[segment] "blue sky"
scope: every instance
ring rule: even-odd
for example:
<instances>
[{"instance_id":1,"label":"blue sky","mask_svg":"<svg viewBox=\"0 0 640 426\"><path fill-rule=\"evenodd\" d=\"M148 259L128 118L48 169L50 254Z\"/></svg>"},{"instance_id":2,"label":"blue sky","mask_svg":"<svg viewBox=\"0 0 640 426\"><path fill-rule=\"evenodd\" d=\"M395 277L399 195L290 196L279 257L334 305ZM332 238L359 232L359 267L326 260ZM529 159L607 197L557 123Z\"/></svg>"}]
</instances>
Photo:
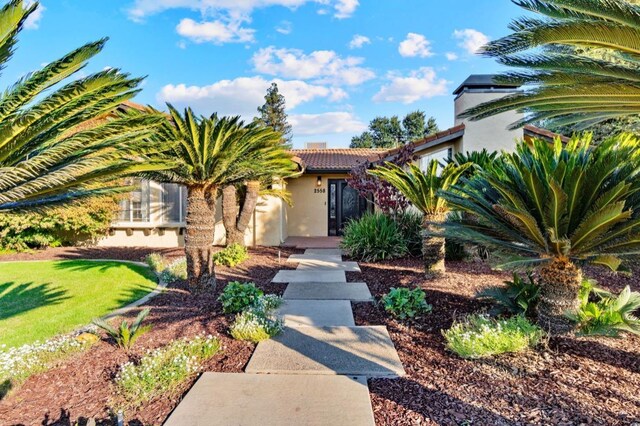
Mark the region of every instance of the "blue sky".
<instances>
[{"instance_id":1,"label":"blue sky","mask_svg":"<svg viewBox=\"0 0 640 426\"><path fill-rule=\"evenodd\" d=\"M418 108L436 117L442 129L453 124L453 89L471 73L490 73L500 70L496 62L473 54L482 42L508 34L507 23L523 12L507 0L137 0L41 0L42 9L22 33L16 54L3 76L5 81L12 81L86 42L108 36L110 40L105 50L91 62L85 73L116 66L137 76L148 76L136 101L162 108L167 101L179 106L189 105L202 114L241 115L247 119L252 119L271 81L276 80L287 101L290 120L294 127L294 146L302 147L305 141L327 141L331 147L347 147L352 136L361 132L372 118L379 115L403 115Z\"/></svg>"}]
</instances>

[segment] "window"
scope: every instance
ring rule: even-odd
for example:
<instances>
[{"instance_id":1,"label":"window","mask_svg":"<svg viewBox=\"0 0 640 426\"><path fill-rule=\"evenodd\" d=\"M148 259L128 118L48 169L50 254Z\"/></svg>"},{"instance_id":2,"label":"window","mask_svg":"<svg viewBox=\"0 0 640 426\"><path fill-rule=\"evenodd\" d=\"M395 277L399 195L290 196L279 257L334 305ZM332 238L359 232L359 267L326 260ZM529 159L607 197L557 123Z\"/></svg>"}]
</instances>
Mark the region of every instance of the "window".
<instances>
[{"instance_id":1,"label":"window","mask_svg":"<svg viewBox=\"0 0 640 426\"><path fill-rule=\"evenodd\" d=\"M177 184L162 184L161 187L162 195L163 217L163 221L166 223L180 223L185 221L186 213L186 205L187 191L185 187Z\"/></svg>"},{"instance_id":2,"label":"window","mask_svg":"<svg viewBox=\"0 0 640 426\"><path fill-rule=\"evenodd\" d=\"M434 159L438 161L440 165L440 171L443 166L450 162L453 156L453 152L452 148L447 148L445 149L439 150L423 156L420 159L420 169L424 171L426 170L430 163Z\"/></svg>"},{"instance_id":3,"label":"window","mask_svg":"<svg viewBox=\"0 0 640 426\"><path fill-rule=\"evenodd\" d=\"M122 222L150 222L150 181L138 179L134 179L127 182L128 185L131 185L137 188L120 201L120 209L118 217L118 220Z\"/></svg>"}]
</instances>

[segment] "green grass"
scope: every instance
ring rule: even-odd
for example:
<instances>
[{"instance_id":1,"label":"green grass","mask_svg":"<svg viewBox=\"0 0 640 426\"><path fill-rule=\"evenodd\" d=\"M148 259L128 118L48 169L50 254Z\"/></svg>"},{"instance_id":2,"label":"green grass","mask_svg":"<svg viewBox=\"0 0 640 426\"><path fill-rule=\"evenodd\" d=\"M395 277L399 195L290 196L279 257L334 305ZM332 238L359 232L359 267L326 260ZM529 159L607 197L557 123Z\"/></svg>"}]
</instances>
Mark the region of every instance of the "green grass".
<instances>
[{"instance_id":1,"label":"green grass","mask_svg":"<svg viewBox=\"0 0 640 426\"><path fill-rule=\"evenodd\" d=\"M0 346L13 347L37 341L43 341L61 333L66 333L78 327L89 324L93 320L142 297L157 287L155 276L147 267L111 261L101 261L71 260L67 261L16 262L0 263Z\"/></svg>"}]
</instances>

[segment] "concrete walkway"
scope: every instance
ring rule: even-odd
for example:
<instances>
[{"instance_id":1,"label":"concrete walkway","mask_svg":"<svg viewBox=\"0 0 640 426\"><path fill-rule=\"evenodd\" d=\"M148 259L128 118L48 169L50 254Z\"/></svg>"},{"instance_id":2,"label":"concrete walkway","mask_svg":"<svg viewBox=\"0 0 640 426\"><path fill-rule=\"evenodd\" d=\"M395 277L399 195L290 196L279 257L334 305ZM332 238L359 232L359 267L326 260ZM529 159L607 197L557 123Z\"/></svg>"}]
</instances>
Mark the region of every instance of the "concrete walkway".
<instances>
[{"instance_id":1,"label":"concrete walkway","mask_svg":"<svg viewBox=\"0 0 640 426\"><path fill-rule=\"evenodd\" d=\"M386 328L382 326L355 326L351 301L368 301L373 300L366 283L346 282L345 271L360 271L356 262L344 262L338 249L306 249L305 255L293 255L287 261L298 263L297 270L280 270L272 281L288 283L284 296L285 302L278 312L285 322L285 330L275 338L259 343L245 369L245 374L204 373L165 424L170 426L187 425L336 425L375 426L367 384L367 377L397 377L406 374Z\"/></svg>"}]
</instances>

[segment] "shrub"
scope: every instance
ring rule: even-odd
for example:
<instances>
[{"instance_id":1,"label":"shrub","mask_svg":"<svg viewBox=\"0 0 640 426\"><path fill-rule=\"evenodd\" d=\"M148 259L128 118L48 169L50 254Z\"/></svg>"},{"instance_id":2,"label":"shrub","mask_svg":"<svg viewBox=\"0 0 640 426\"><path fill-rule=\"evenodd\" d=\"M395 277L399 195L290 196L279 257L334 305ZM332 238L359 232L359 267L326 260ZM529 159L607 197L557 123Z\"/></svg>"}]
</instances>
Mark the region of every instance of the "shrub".
<instances>
[{"instance_id":1,"label":"shrub","mask_svg":"<svg viewBox=\"0 0 640 426\"><path fill-rule=\"evenodd\" d=\"M152 253L146 256L145 261L152 271L158 275L163 272L166 266L166 262L164 258L161 254L157 253Z\"/></svg>"},{"instance_id":2,"label":"shrub","mask_svg":"<svg viewBox=\"0 0 640 426\"><path fill-rule=\"evenodd\" d=\"M422 255L423 233L423 219L424 215L421 212L413 210L407 210L396 215L395 220L400 230L402 236L406 244L407 248L409 254L417 257Z\"/></svg>"},{"instance_id":3,"label":"shrub","mask_svg":"<svg viewBox=\"0 0 640 426\"><path fill-rule=\"evenodd\" d=\"M146 262L152 270L152 271L156 273L163 282L172 283L181 280L187 280L187 271L186 258L180 257L169 263L167 261L160 253L152 253L146 257Z\"/></svg>"},{"instance_id":4,"label":"shrub","mask_svg":"<svg viewBox=\"0 0 640 426\"><path fill-rule=\"evenodd\" d=\"M418 288L411 290L407 288L391 288L390 292L382 297L383 305L386 311L401 319L414 318L419 315L431 312L432 306L427 303L425 293L422 289Z\"/></svg>"},{"instance_id":5,"label":"shrub","mask_svg":"<svg viewBox=\"0 0 640 426\"><path fill-rule=\"evenodd\" d=\"M631 291L628 286L617 296L610 293L595 289L590 282L584 282L580 297L580 307L576 315L569 315L578 325L578 335L599 335L613 337L618 337L621 332L629 332L635 334L640 334L640 320L633 313L640 308L640 293ZM590 301L590 296L595 297L596 301Z\"/></svg>"},{"instance_id":6,"label":"shrub","mask_svg":"<svg viewBox=\"0 0 640 426\"><path fill-rule=\"evenodd\" d=\"M283 299L279 296L271 294L267 295L264 295L258 298L254 304L253 307L268 313L276 309L282 305Z\"/></svg>"},{"instance_id":7,"label":"shrub","mask_svg":"<svg viewBox=\"0 0 640 426\"><path fill-rule=\"evenodd\" d=\"M443 332L448 348L463 358L473 359L487 357L505 353L521 352L538 344L543 335L542 330L528 321L524 316L517 315L507 319L493 319L485 315L469 315L465 320L456 323L448 330Z\"/></svg>"},{"instance_id":8,"label":"shrub","mask_svg":"<svg viewBox=\"0 0 640 426\"><path fill-rule=\"evenodd\" d=\"M243 283L236 281L227 284L218 300L222 302L224 313L236 313L255 305L258 299L263 296L263 292L256 287L254 283Z\"/></svg>"},{"instance_id":9,"label":"shrub","mask_svg":"<svg viewBox=\"0 0 640 426\"><path fill-rule=\"evenodd\" d=\"M0 248L19 251L35 248L57 247L63 245L73 245L84 241L92 242L102 236L106 235L118 209L117 201L110 197L95 197L61 207L48 209L44 212L34 212L4 213L0 214Z\"/></svg>"},{"instance_id":10,"label":"shrub","mask_svg":"<svg viewBox=\"0 0 640 426\"><path fill-rule=\"evenodd\" d=\"M234 322L230 328L230 333L233 338L240 340L245 340L257 343L261 341L266 340L276 335L282 331L283 327L283 321L279 318L274 318L269 315L268 312L260 308L252 307L237 315Z\"/></svg>"},{"instance_id":11,"label":"shrub","mask_svg":"<svg viewBox=\"0 0 640 426\"><path fill-rule=\"evenodd\" d=\"M408 248L397 223L388 216L381 213L367 213L359 219L351 221L346 225L341 246L352 257L365 261L374 262L380 260L399 258L408 254Z\"/></svg>"},{"instance_id":12,"label":"shrub","mask_svg":"<svg viewBox=\"0 0 640 426\"><path fill-rule=\"evenodd\" d=\"M9 349L0 348L0 386L5 389L0 389L0 399L9 390L16 387L32 375L50 369L63 359L73 354L87 349L99 340L96 336L90 333L83 333L78 335L65 335L56 337L43 342L36 342Z\"/></svg>"},{"instance_id":13,"label":"shrub","mask_svg":"<svg viewBox=\"0 0 640 426\"><path fill-rule=\"evenodd\" d=\"M495 314L501 314L505 313L516 314L521 314L527 316L533 314L535 307L539 298L540 288L531 273L527 273L527 279L523 278L518 274L514 272L512 281L505 281L505 286L494 287L490 287L479 292L475 297L493 300L496 304L494 311Z\"/></svg>"},{"instance_id":14,"label":"shrub","mask_svg":"<svg viewBox=\"0 0 640 426\"><path fill-rule=\"evenodd\" d=\"M222 250L218 252L213 255L213 260L216 266L220 266L235 267L249 258L247 248L239 244L231 244Z\"/></svg>"},{"instance_id":15,"label":"shrub","mask_svg":"<svg viewBox=\"0 0 640 426\"><path fill-rule=\"evenodd\" d=\"M190 340L184 339L175 341L168 345L150 352L140 359L139 363L128 362L122 366L115 379L115 383L119 394L128 405L136 406L160 396L175 395L180 389L180 384L192 377L202 369L202 363L217 354L221 348L219 340L211 336L198 336Z\"/></svg>"},{"instance_id":16,"label":"shrub","mask_svg":"<svg viewBox=\"0 0 640 426\"><path fill-rule=\"evenodd\" d=\"M118 328L112 327L107 321L100 319L93 320L93 324L102 329L108 334L108 336L114 339L118 347L127 350L129 350L141 335L152 329L150 325L142 326L142 322L150 312L150 309L145 309L139 313L134 321L130 324L125 320L123 320Z\"/></svg>"}]
</instances>

